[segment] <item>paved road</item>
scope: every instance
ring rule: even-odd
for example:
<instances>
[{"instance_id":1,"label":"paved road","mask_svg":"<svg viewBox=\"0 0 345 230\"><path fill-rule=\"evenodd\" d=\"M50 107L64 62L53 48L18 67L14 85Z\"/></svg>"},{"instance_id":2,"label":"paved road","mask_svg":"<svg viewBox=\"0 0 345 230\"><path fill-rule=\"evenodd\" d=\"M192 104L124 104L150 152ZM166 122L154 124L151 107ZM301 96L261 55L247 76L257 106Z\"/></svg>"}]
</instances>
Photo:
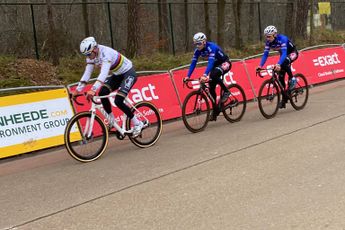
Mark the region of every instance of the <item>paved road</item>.
<instances>
[{"instance_id":1,"label":"paved road","mask_svg":"<svg viewBox=\"0 0 345 230\"><path fill-rule=\"evenodd\" d=\"M30 157L21 157L15 160L0 161L0 229L150 229L198 229L339 229L345 229L345 81L340 81L311 89L310 101L303 111L294 111L290 105L273 119L269 120L264 119L259 112L256 104L250 104L242 122L231 124L222 119L209 125L203 133L190 134L179 120L164 126L163 134L157 145L148 149L139 149L127 141L118 142L114 137L105 155L95 162L84 164L72 160L63 148Z\"/></svg>"}]
</instances>

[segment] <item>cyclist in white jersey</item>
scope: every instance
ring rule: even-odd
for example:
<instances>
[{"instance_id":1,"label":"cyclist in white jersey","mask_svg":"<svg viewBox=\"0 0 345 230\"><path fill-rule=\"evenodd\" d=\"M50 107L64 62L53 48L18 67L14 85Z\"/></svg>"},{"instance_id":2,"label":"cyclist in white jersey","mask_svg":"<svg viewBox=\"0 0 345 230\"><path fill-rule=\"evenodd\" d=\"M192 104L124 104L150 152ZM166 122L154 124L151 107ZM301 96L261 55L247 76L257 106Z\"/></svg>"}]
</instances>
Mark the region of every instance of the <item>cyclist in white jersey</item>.
<instances>
[{"instance_id":1,"label":"cyclist in white jersey","mask_svg":"<svg viewBox=\"0 0 345 230\"><path fill-rule=\"evenodd\" d=\"M93 97L99 89L98 95L102 96L107 95L118 88L118 92L115 98L115 103L119 109L121 109L132 121L134 125L133 136L137 136L140 134L143 124L132 112L128 106L124 103L124 99L127 95L137 80L137 76L131 61L117 51L111 48L97 43L94 37L87 37L80 43L80 52L86 56L86 67L83 75L73 95L75 96L82 91L89 80L94 69L96 68L100 68L100 72L95 83L89 91L87 91L87 98L89 99ZM100 99L105 110L109 115L110 119L114 120L115 118L108 98ZM110 71L113 72L111 76L108 75Z\"/></svg>"}]
</instances>

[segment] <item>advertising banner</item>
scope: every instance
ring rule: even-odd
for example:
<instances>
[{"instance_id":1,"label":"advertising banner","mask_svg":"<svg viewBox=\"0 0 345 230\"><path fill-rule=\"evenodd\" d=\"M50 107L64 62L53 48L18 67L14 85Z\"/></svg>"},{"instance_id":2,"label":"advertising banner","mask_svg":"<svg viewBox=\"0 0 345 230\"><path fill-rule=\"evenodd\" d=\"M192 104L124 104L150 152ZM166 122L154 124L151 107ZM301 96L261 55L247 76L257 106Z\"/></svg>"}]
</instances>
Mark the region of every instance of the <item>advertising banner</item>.
<instances>
[{"instance_id":1,"label":"advertising banner","mask_svg":"<svg viewBox=\"0 0 345 230\"><path fill-rule=\"evenodd\" d=\"M345 53L343 47L337 47L333 48L327 48L314 50L310 50L301 52L300 53L298 60L293 64L297 71L303 73L307 78L309 84L315 84L337 79L345 77Z\"/></svg>"},{"instance_id":2,"label":"advertising banner","mask_svg":"<svg viewBox=\"0 0 345 230\"><path fill-rule=\"evenodd\" d=\"M336 47L334 48L328 48L313 50L303 51L299 53L299 57L296 61L292 63L291 69L293 74L302 73L307 79L309 85L325 82L339 78L345 78L345 53L343 47ZM264 79L256 76L255 73L256 67L259 65L261 58L254 59L245 60L245 64L247 67L249 75L256 92L256 94ZM278 62L279 55L268 57L264 67L269 68ZM268 72L264 73L263 75L269 76ZM288 77L285 75L285 79L287 82Z\"/></svg>"},{"instance_id":3,"label":"advertising banner","mask_svg":"<svg viewBox=\"0 0 345 230\"><path fill-rule=\"evenodd\" d=\"M59 145L64 144L64 132L66 124L73 115L73 111L69 101L66 88L48 91L31 93L11 96L1 97L0 104L0 158L11 156Z\"/></svg>"},{"instance_id":4,"label":"advertising banner","mask_svg":"<svg viewBox=\"0 0 345 230\"><path fill-rule=\"evenodd\" d=\"M166 120L180 116L180 108L174 87L172 82L168 73L162 73L164 74L159 74L144 76L139 77L137 81L131 90L128 96L129 100L133 103L136 103L142 101L148 101L153 103L159 110L163 120ZM84 111L88 111L92 105L84 98L79 96L78 101L84 104L84 106L81 106L74 103L75 108L77 112ZM120 109L118 109L114 103L114 98L110 98L110 101L113 106L113 112L115 116L117 121L121 121L123 113ZM84 89L85 93L91 86L91 83ZM74 87L70 89L72 92L76 89Z\"/></svg>"}]
</instances>

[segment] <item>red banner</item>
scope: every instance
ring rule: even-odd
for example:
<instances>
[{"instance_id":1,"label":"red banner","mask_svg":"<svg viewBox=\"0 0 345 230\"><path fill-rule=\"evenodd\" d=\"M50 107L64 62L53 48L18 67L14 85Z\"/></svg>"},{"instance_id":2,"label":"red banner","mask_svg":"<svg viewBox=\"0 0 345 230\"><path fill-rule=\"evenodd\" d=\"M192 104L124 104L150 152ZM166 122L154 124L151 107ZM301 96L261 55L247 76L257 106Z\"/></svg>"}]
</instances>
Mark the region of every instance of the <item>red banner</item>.
<instances>
[{"instance_id":1,"label":"red banner","mask_svg":"<svg viewBox=\"0 0 345 230\"><path fill-rule=\"evenodd\" d=\"M300 53L299 57L294 64L294 66L297 70L297 72L300 72L306 76L309 84L314 84L328 81L336 79L345 77L345 53L343 47L338 47L334 48L330 48L320 49L314 50L304 51Z\"/></svg>"},{"instance_id":2,"label":"red banner","mask_svg":"<svg viewBox=\"0 0 345 230\"><path fill-rule=\"evenodd\" d=\"M162 73L164 74L159 74L139 77L133 88L131 90L128 96L129 100L135 103L143 100L152 102L159 110L161 114L163 120L167 120L176 117L176 111L180 111L180 108L173 85L170 79L170 75L167 73ZM76 111L77 112L90 110L91 104L84 98L79 97L77 101L84 103L84 107L74 104ZM117 108L114 102L114 98L111 98L110 101L113 106L113 111L117 120L119 120L123 112ZM90 83L83 91L87 91L91 86ZM73 87L72 90L73 91L75 87Z\"/></svg>"}]
</instances>

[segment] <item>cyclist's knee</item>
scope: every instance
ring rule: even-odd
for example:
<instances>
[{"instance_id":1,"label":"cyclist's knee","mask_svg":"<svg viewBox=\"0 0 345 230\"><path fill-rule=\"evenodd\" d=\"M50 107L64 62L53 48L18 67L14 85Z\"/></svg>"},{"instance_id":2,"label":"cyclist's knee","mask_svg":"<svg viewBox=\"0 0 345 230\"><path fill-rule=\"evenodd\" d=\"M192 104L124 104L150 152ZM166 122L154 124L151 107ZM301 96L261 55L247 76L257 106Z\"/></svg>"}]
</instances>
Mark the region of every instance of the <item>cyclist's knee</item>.
<instances>
[{"instance_id":1,"label":"cyclist's knee","mask_svg":"<svg viewBox=\"0 0 345 230\"><path fill-rule=\"evenodd\" d=\"M121 95L116 95L115 98L115 105L118 105L116 106L121 107L124 103L124 97Z\"/></svg>"},{"instance_id":2,"label":"cyclist's knee","mask_svg":"<svg viewBox=\"0 0 345 230\"><path fill-rule=\"evenodd\" d=\"M216 81L220 79L220 77L222 74L222 72L217 68L215 68L215 69L211 71L210 76L211 79Z\"/></svg>"},{"instance_id":3,"label":"cyclist's knee","mask_svg":"<svg viewBox=\"0 0 345 230\"><path fill-rule=\"evenodd\" d=\"M100 90L99 93L100 96L103 96L107 95L111 93L111 91L108 86L104 85L103 85Z\"/></svg>"}]
</instances>

